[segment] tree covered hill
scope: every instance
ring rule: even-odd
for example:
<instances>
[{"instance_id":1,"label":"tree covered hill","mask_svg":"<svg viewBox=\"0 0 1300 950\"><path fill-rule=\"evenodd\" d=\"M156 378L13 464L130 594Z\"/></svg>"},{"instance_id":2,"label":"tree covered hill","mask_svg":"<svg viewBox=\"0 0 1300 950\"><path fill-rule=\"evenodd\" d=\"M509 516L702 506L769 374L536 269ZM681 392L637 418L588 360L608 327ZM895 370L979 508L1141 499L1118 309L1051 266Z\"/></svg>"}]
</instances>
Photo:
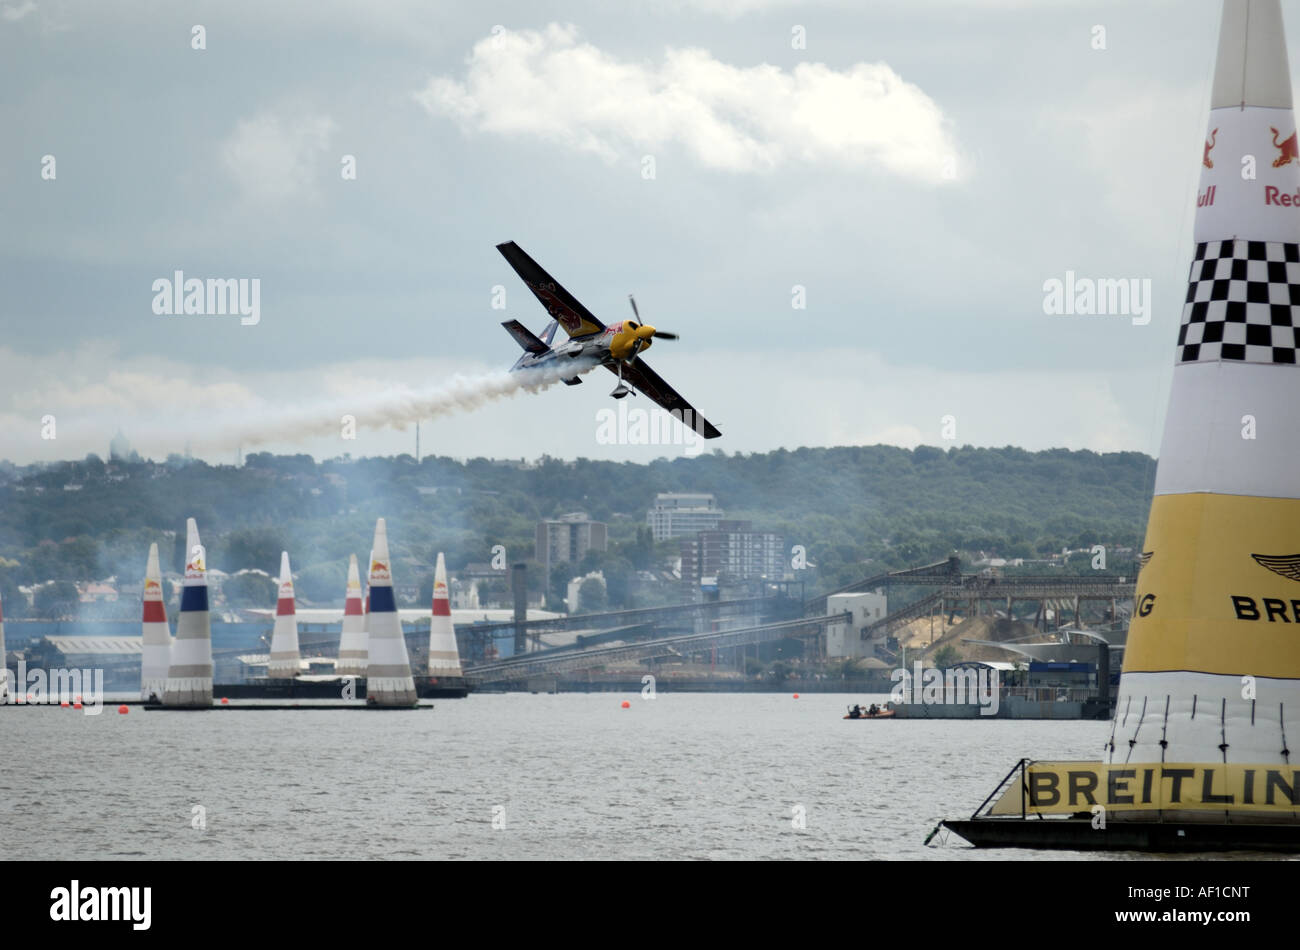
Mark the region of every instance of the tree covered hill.
<instances>
[{"instance_id":1,"label":"tree covered hill","mask_svg":"<svg viewBox=\"0 0 1300 950\"><path fill-rule=\"evenodd\" d=\"M712 492L729 519L750 519L755 529L781 532L789 545L802 544L816 568L806 573L810 591L838 586L868 573L942 559L954 551L1029 558L1096 543L1135 547L1144 531L1156 463L1141 453L973 448L862 446L727 455L722 452L642 463L542 458L536 462L410 457L314 460L309 456L250 455L241 468L180 460L106 463L92 455L81 461L0 470L0 584L28 584L52 579L139 578L150 541L159 542L165 572L182 566L185 518L196 517L211 566L230 572L253 567L275 574L281 549L289 549L304 597L337 598L349 552L364 562L377 516L387 517L398 580L404 568L425 574L440 549L453 572L470 562L488 562L494 545L505 545L508 559L532 561L536 521L579 510L610 525L610 551L587 564L612 571L656 568L678 548L672 541L653 545L645 535L646 512L659 492Z\"/></svg>"}]
</instances>

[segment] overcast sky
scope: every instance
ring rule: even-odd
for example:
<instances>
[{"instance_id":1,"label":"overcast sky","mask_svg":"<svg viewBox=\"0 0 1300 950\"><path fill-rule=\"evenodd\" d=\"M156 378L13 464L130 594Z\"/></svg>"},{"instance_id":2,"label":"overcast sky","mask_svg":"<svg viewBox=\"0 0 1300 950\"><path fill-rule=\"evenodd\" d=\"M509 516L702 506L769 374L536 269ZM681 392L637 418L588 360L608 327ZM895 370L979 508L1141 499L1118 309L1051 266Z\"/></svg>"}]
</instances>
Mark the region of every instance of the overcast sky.
<instances>
[{"instance_id":1,"label":"overcast sky","mask_svg":"<svg viewBox=\"0 0 1300 950\"><path fill-rule=\"evenodd\" d=\"M842 444L963 444L1157 451L1185 282L1219 11L1217 2L1033 2L787 3L774 0L686 0L632 3L94 3L0 0L0 457L22 462L104 453L117 426L145 455L192 449L213 461L233 461L229 432L246 423L253 449L333 455L414 452L414 429L378 428L386 406L509 367L521 351L498 324L515 317L538 333L548 318L493 246L513 238L607 324L630 316L626 295L635 293L644 319L683 338L656 344L645 360L724 432L714 446L730 452ZM526 393L423 423L422 451L455 456L652 458L688 447L605 444L597 435L614 377L599 370L578 386ZM187 277L259 280L259 322L245 326L238 315L156 315L153 283L180 270ZM1151 317L1045 314L1044 281L1078 277L1151 280ZM333 419L356 404L357 438L310 429L294 440L266 420ZM55 439L41 438L45 415L56 417Z\"/></svg>"}]
</instances>

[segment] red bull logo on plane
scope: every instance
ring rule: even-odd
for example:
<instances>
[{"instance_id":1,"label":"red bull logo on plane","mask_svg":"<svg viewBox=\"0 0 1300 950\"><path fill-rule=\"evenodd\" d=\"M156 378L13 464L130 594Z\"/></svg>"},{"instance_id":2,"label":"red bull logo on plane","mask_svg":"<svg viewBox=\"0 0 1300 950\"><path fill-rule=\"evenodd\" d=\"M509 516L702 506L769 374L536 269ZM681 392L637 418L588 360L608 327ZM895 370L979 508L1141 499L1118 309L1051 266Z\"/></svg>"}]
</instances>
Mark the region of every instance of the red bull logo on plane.
<instances>
[{"instance_id":1,"label":"red bull logo on plane","mask_svg":"<svg viewBox=\"0 0 1300 950\"><path fill-rule=\"evenodd\" d=\"M580 316L560 300L556 294L554 284L528 283L529 287L543 303L549 314L561 324L569 334L577 333L581 328L582 321Z\"/></svg>"}]
</instances>

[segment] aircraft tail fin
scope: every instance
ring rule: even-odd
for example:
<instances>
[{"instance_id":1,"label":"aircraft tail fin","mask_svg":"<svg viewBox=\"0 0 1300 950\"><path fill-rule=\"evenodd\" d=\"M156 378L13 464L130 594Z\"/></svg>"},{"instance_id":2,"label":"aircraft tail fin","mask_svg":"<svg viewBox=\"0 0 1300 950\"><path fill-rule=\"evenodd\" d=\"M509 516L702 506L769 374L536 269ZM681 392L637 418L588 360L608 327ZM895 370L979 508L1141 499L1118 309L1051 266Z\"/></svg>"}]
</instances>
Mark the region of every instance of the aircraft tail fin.
<instances>
[{"instance_id":1,"label":"aircraft tail fin","mask_svg":"<svg viewBox=\"0 0 1300 950\"><path fill-rule=\"evenodd\" d=\"M532 333L517 320L512 320L501 323L502 325L522 348L529 353L536 354L547 352L550 348L547 344ZM554 324L548 330L553 336Z\"/></svg>"}]
</instances>

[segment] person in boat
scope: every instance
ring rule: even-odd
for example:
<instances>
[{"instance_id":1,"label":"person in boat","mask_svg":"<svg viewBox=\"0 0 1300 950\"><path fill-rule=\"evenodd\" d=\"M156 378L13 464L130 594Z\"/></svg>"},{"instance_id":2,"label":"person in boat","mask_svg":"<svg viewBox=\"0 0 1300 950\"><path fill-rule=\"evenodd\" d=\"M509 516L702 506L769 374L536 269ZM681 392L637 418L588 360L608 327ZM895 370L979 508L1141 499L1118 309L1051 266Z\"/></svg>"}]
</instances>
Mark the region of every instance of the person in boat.
<instances>
[{"instance_id":1,"label":"person in boat","mask_svg":"<svg viewBox=\"0 0 1300 950\"><path fill-rule=\"evenodd\" d=\"M850 708L849 717L853 719L861 718L862 714L861 708L859 704L856 704Z\"/></svg>"},{"instance_id":2,"label":"person in boat","mask_svg":"<svg viewBox=\"0 0 1300 950\"><path fill-rule=\"evenodd\" d=\"M870 705L867 711L869 716L876 716L879 711L879 707L874 703Z\"/></svg>"}]
</instances>

